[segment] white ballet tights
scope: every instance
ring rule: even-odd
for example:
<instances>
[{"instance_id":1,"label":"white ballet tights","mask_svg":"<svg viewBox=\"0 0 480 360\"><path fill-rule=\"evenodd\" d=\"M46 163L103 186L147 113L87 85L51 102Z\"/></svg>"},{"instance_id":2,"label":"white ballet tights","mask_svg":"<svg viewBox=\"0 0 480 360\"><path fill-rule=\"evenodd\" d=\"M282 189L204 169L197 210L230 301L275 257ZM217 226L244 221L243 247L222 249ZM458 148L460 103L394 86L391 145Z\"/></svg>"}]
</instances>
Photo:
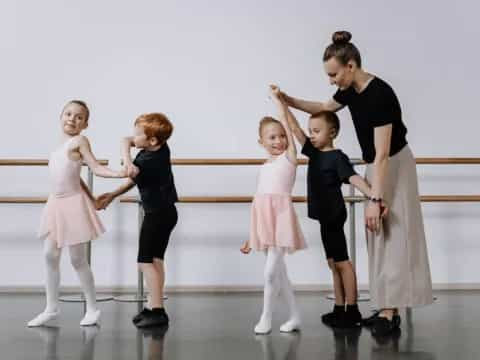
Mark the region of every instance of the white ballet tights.
<instances>
[{"instance_id":1,"label":"white ballet tights","mask_svg":"<svg viewBox=\"0 0 480 360\"><path fill-rule=\"evenodd\" d=\"M28 326L40 326L48 321L53 319L58 315L59 309L60 261L62 249L57 248L55 243L46 239L44 242L44 253L46 264L46 307L43 313L39 314L36 318L29 322ZM100 313L96 305L96 295L93 275L87 259L87 243L80 244L69 246L70 259L79 279L82 288L86 303L86 313L85 317L82 321L81 325L92 325L97 322Z\"/></svg>"},{"instance_id":2,"label":"white ballet tights","mask_svg":"<svg viewBox=\"0 0 480 360\"><path fill-rule=\"evenodd\" d=\"M287 305L289 313L289 320L280 327L280 331L289 332L300 329L300 319L294 296L293 290L288 276L284 259L284 250L276 248L269 248L266 252L266 260L264 272L265 283L264 288L264 300L263 311L260 319L255 328L255 333L260 334L264 334L271 331L271 325L274 303L276 298L280 295L283 297Z\"/></svg>"}]
</instances>

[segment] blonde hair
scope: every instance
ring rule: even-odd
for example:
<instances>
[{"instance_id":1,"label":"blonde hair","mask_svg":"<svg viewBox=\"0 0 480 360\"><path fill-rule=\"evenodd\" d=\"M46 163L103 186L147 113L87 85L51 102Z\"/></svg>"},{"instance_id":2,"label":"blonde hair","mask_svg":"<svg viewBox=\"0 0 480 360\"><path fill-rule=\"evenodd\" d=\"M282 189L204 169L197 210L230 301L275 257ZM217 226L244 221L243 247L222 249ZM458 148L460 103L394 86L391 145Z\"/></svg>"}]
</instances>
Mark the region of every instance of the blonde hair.
<instances>
[{"instance_id":1,"label":"blonde hair","mask_svg":"<svg viewBox=\"0 0 480 360\"><path fill-rule=\"evenodd\" d=\"M79 100L71 100L67 102L63 108L62 113L64 112L66 107L71 104L75 104L80 106L83 107L86 112L86 122L88 122L90 111L88 106L85 101Z\"/></svg>"},{"instance_id":2,"label":"blonde hair","mask_svg":"<svg viewBox=\"0 0 480 360\"><path fill-rule=\"evenodd\" d=\"M274 118L269 116L265 116L260 120L259 127L259 137L263 136L262 135L262 132L264 127L270 124L277 124L281 126L283 129L283 126L280 121Z\"/></svg>"}]
</instances>

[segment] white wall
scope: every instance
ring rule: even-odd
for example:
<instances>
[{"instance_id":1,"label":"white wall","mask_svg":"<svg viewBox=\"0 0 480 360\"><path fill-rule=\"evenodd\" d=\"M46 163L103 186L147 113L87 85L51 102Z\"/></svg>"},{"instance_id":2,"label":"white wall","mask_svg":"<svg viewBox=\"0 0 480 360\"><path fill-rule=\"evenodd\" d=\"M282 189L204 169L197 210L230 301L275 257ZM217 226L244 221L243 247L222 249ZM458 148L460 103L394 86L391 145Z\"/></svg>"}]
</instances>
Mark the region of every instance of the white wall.
<instances>
[{"instance_id":1,"label":"white wall","mask_svg":"<svg viewBox=\"0 0 480 360\"><path fill-rule=\"evenodd\" d=\"M477 110L479 49L477 45L480 30L476 16L480 7L475 1L440 2L434 1L413 2L353 1L331 2L309 1L101 1L61 1L3 0L0 6L0 46L2 52L0 94L2 101L0 158L46 158L58 140L58 115L65 101L76 97L88 101L93 112L87 133L97 157L109 159L114 167L118 166L120 137L130 133L134 117L143 112L164 111L176 125L170 144L174 157L264 157L256 142L257 120L274 109L267 99L266 85L274 81L291 94L313 99L327 99L334 91L323 72L321 58L333 30L348 29L362 52L365 68L392 83L401 101L412 147L417 156L479 156ZM248 233L248 205L179 205L180 220L167 255L168 283L174 286L221 286L258 285L262 283L262 255L241 256L237 249ZM479 283L477 261L480 250L478 220L480 213L479 204L424 204L424 213L434 283L458 285ZM0 287L33 287L43 284L41 244L35 237L41 205L0 205ZM134 286L136 279L136 208L132 205L116 205L102 215L109 232L94 244L94 267L98 286ZM252 195L255 188L256 167L178 167L174 169L180 195ZM293 281L299 285L324 285L330 282L316 223L307 219L304 203L296 206L310 249L288 259ZM479 194L480 166L420 166L419 170L421 194ZM46 195L48 189L46 168L4 168L0 168L0 196ZM341 135L337 145L352 157L361 156L349 114L344 110ZM357 218L359 283L367 284L366 254L360 207ZM295 194L305 194L305 168L298 172ZM97 192L112 189L119 181L96 179ZM63 284L76 285L76 279L68 264L64 264Z\"/></svg>"}]
</instances>

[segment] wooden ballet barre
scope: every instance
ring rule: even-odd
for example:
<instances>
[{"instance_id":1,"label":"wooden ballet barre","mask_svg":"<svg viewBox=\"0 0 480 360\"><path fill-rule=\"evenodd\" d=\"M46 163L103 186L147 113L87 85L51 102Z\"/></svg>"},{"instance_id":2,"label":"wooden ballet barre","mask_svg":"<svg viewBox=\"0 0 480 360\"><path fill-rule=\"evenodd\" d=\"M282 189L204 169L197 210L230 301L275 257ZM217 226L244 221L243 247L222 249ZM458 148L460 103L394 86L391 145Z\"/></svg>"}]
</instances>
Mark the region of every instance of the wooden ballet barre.
<instances>
[{"instance_id":1,"label":"wooden ballet barre","mask_svg":"<svg viewBox=\"0 0 480 360\"><path fill-rule=\"evenodd\" d=\"M46 203L47 199L46 197L0 197L0 203L5 204L31 204Z\"/></svg>"},{"instance_id":2,"label":"wooden ballet barre","mask_svg":"<svg viewBox=\"0 0 480 360\"><path fill-rule=\"evenodd\" d=\"M179 197L179 203L250 203L254 197L248 196L192 196L190 197ZM421 202L480 202L480 195L426 195L420 197ZM45 203L48 199L45 197L0 197L0 203L7 204L30 204ZM362 196L345 196L344 198L347 203L354 203L366 201L366 198ZM125 197L121 197L119 202L126 203L138 203L140 202L138 198L133 196L129 196ZM294 202L306 202L306 197L300 196L294 196L292 198Z\"/></svg>"},{"instance_id":3,"label":"wooden ballet barre","mask_svg":"<svg viewBox=\"0 0 480 360\"><path fill-rule=\"evenodd\" d=\"M198 197L193 196L189 197L179 197L179 202L182 203L248 203L252 202L253 198L252 196L196 196ZM119 202L128 203L138 203L141 201L136 197L122 197ZM345 197L346 202L360 202L364 201L364 197ZM306 197L299 196L292 197L293 202L306 202Z\"/></svg>"},{"instance_id":4,"label":"wooden ballet barre","mask_svg":"<svg viewBox=\"0 0 480 360\"><path fill-rule=\"evenodd\" d=\"M480 202L480 195L426 195L424 196L420 196L421 202Z\"/></svg>"},{"instance_id":5,"label":"wooden ballet barre","mask_svg":"<svg viewBox=\"0 0 480 360\"><path fill-rule=\"evenodd\" d=\"M48 160L42 159L0 159L0 166L47 166L48 164ZM108 160L96 160L102 165L108 165ZM87 164L82 164L85 165Z\"/></svg>"},{"instance_id":6,"label":"wooden ballet barre","mask_svg":"<svg viewBox=\"0 0 480 360\"><path fill-rule=\"evenodd\" d=\"M200 159L172 159L172 165L211 165L215 166L220 165L260 165L264 163L266 159L260 159L256 158L252 159L227 159L229 158L221 159L208 158ZM468 164L480 164L480 158L463 158L416 158L416 163L424 165L447 164L467 165ZM363 160L356 158L349 159L353 165L366 165ZM308 159L298 159L298 165L304 165L308 164Z\"/></svg>"},{"instance_id":7,"label":"wooden ballet barre","mask_svg":"<svg viewBox=\"0 0 480 360\"><path fill-rule=\"evenodd\" d=\"M179 203L248 203L253 201L253 197L249 196L230 196L224 197L220 196L214 197L211 196L207 197L202 197L179 197ZM480 195L426 195L420 197L421 202L480 202ZM364 202L366 198L362 196L345 196L344 198L346 202L351 203ZM133 197L124 197L120 198L120 202L127 203L137 203L141 201L137 197L131 196ZM306 202L306 197L299 196L292 197L293 202Z\"/></svg>"},{"instance_id":8,"label":"wooden ballet barre","mask_svg":"<svg viewBox=\"0 0 480 360\"><path fill-rule=\"evenodd\" d=\"M264 163L266 159L215 159L211 158L199 159L187 159L172 159L172 164L177 165L260 165ZM419 164L429 165L440 164L480 164L480 158L416 158L416 163ZM48 165L48 160L42 159L0 159L0 166L44 166ZM366 164L363 160L354 158L356 159L350 159L353 164L358 165ZM299 165L306 165L309 160L303 158L298 160ZM104 159L102 160L98 160L101 165L108 165L109 161Z\"/></svg>"},{"instance_id":9,"label":"wooden ballet barre","mask_svg":"<svg viewBox=\"0 0 480 360\"><path fill-rule=\"evenodd\" d=\"M458 158L416 158L416 164L433 165L437 164L440 165L452 165L456 164L459 165L480 164L480 158L467 158L460 157Z\"/></svg>"}]
</instances>

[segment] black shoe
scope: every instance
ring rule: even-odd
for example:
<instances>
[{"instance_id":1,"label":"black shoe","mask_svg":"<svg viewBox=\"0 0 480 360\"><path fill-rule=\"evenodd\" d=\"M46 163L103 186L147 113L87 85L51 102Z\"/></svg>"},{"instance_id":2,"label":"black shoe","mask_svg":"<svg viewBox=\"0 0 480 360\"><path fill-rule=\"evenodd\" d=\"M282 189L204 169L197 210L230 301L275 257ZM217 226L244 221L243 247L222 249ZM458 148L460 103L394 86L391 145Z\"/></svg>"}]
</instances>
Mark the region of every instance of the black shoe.
<instances>
[{"instance_id":1,"label":"black shoe","mask_svg":"<svg viewBox=\"0 0 480 360\"><path fill-rule=\"evenodd\" d=\"M153 309L143 317L140 321L135 324L138 328L153 327L159 327L163 326L168 325L169 321L169 320L168 316L163 308L159 309Z\"/></svg>"},{"instance_id":2,"label":"black shoe","mask_svg":"<svg viewBox=\"0 0 480 360\"><path fill-rule=\"evenodd\" d=\"M331 327L336 320L339 317L340 313L333 312L329 312L331 313L323 314L321 317L322 322L326 325Z\"/></svg>"},{"instance_id":3,"label":"black shoe","mask_svg":"<svg viewBox=\"0 0 480 360\"><path fill-rule=\"evenodd\" d=\"M375 321L380 313L380 311L375 311L371 316L363 319L362 321L362 325L366 327L372 327Z\"/></svg>"},{"instance_id":4,"label":"black shoe","mask_svg":"<svg viewBox=\"0 0 480 360\"><path fill-rule=\"evenodd\" d=\"M390 320L384 317L379 317L375 320L371 329L372 335L376 337L383 337L395 334L399 329L400 323L400 316L396 315Z\"/></svg>"},{"instance_id":5,"label":"black shoe","mask_svg":"<svg viewBox=\"0 0 480 360\"><path fill-rule=\"evenodd\" d=\"M362 320L362 325L369 328L373 326L376 319L378 318L381 311L375 311L371 316ZM396 327L399 327L401 322L401 319L399 315L398 314L394 314L396 315L393 315L392 320Z\"/></svg>"},{"instance_id":6,"label":"black shoe","mask_svg":"<svg viewBox=\"0 0 480 360\"><path fill-rule=\"evenodd\" d=\"M321 319L324 324L328 326L333 326L333 325L337 320L340 316L341 314L345 312L345 307L340 305L335 305L333 311L329 313L321 315Z\"/></svg>"},{"instance_id":7,"label":"black shoe","mask_svg":"<svg viewBox=\"0 0 480 360\"><path fill-rule=\"evenodd\" d=\"M139 322L145 315L151 312L151 310L146 308L142 308L144 309L141 311L136 315L132 318L132 322L135 324Z\"/></svg>"},{"instance_id":8,"label":"black shoe","mask_svg":"<svg viewBox=\"0 0 480 360\"><path fill-rule=\"evenodd\" d=\"M356 309L351 309L346 311L339 316L333 324L333 327L342 329L353 328L361 327L362 323L362 318L361 314L358 310L358 308L354 308Z\"/></svg>"}]
</instances>

